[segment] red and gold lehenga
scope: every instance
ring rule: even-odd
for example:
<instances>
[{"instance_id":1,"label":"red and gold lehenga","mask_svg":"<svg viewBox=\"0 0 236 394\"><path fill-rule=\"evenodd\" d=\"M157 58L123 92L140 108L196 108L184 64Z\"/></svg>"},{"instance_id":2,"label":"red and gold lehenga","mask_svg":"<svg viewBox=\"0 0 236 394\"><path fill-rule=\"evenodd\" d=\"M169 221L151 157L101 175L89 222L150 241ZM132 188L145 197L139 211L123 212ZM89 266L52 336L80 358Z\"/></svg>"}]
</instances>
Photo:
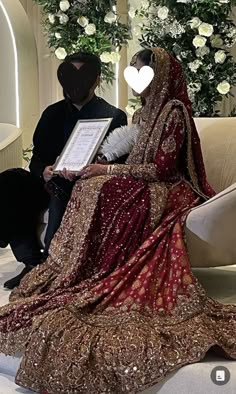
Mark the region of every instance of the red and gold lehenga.
<instances>
[{"instance_id":1,"label":"red and gold lehenga","mask_svg":"<svg viewBox=\"0 0 236 394\"><path fill-rule=\"evenodd\" d=\"M205 292L192 274L184 240L184 223L189 210L214 194L206 180L199 140L191 115L191 106L188 100L185 82L180 64L161 49L153 49L153 64L155 76L151 86L151 94L142 112L136 115L136 122L141 123L141 130L137 141L125 165L114 165L112 176L101 176L77 182L61 225L52 242L49 258L25 277L19 287L12 293L10 304L0 309L0 350L9 355L23 350L23 359L15 380L18 384L38 392L46 391L51 394L74 393L136 393L160 381L167 373L187 364L202 360L209 349L218 350L227 357L236 358L236 305L222 305L206 296Z\"/></svg>"}]
</instances>

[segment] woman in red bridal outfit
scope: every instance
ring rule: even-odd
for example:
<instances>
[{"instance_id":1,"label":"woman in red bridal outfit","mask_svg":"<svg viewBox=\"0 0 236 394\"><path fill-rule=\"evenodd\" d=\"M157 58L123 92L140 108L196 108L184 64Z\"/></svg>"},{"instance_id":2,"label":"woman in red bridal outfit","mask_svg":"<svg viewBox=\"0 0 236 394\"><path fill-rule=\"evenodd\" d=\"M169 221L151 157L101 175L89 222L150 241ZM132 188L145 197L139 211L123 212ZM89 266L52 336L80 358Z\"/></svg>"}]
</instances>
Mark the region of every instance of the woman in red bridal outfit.
<instances>
[{"instance_id":1,"label":"woman in red bridal outfit","mask_svg":"<svg viewBox=\"0 0 236 394\"><path fill-rule=\"evenodd\" d=\"M187 95L186 84L180 64L161 48L139 52L133 60L138 69L147 64L154 69L155 76L150 85L142 94L143 107L133 118L139 131L137 140L125 164L104 165L98 164L90 165L81 172L82 178L76 184L62 223L52 242L49 258L25 277L17 290L13 291L10 304L0 309L0 349L8 355L24 350L23 359L16 378L18 384L38 392L46 391L51 394L74 393L136 393L158 382L168 373L184 365L202 360L209 349L220 349L225 356L236 358L236 306L222 305L208 298L191 271L184 240L184 223L189 210L214 194L206 179L199 140L191 115L191 105Z\"/></svg>"}]
</instances>

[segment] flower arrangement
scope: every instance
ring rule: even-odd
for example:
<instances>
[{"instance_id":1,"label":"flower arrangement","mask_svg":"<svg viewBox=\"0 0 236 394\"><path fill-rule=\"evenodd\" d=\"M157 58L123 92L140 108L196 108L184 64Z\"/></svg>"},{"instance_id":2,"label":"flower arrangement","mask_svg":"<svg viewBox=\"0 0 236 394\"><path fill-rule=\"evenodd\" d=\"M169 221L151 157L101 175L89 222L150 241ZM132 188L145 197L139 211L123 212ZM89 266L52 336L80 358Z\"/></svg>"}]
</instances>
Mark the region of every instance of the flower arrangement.
<instances>
[{"instance_id":1,"label":"flower arrangement","mask_svg":"<svg viewBox=\"0 0 236 394\"><path fill-rule=\"evenodd\" d=\"M42 10L44 15L44 27L47 34L49 47L53 49L57 58L63 60L67 55L81 50L91 52L98 55L102 62L102 79L108 83L112 83L114 77L113 64L120 61L120 56L119 51L123 45L126 45L130 36L129 27L121 22L119 16L116 12L115 1L103 0L34 0L37 4L42 6Z\"/></svg>"},{"instance_id":2,"label":"flower arrangement","mask_svg":"<svg viewBox=\"0 0 236 394\"><path fill-rule=\"evenodd\" d=\"M189 96L193 104L193 111L195 116L218 116L216 105L231 93L231 88L236 82L236 68L234 60L229 52L230 48L236 43L236 27L230 17L230 13L233 5L236 5L236 0L145 0L145 6L138 10L133 11L133 18L143 18L143 22L136 24L140 31L139 41L142 47L148 48L154 46L159 46L164 48L176 57L183 65L188 85L188 90Z\"/></svg>"}]
</instances>

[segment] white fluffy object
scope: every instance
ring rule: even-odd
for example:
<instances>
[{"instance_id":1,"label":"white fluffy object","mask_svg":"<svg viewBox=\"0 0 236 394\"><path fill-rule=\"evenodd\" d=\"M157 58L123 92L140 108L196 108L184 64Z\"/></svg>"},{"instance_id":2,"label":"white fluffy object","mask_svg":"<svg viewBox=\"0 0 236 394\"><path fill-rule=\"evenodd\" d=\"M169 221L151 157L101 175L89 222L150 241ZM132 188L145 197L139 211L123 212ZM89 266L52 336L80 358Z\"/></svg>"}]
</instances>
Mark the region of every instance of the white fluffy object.
<instances>
[{"instance_id":1,"label":"white fluffy object","mask_svg":"<svg viewBox=\"0 0 236 394\"><path fill-rule=\"evenodd\" d=\"M132 125L130 126L123 126L112 131L109 135L105 140L101 146L98 153L106 157L107 161L114 161L118 158L122 156L130 153L137 139L139 131L139 127L136 125Z\"/></svg>"}]
</instances>

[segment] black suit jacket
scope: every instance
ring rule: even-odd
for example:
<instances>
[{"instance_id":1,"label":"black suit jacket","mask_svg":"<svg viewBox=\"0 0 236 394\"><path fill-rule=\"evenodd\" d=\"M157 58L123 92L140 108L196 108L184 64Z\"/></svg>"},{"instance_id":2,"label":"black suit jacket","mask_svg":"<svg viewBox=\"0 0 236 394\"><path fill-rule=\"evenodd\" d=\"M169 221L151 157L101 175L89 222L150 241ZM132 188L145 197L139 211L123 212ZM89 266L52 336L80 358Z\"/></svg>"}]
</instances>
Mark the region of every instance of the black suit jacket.
<instances>
[{"instance_id":1,"label":"black suit jacket","mask_svg":"<svg viewBox=\"0 0 236 394\"><path fill-rule=\"evenodd\" d=\"M69 102L64 99L46 108L41 117L36 128L33 138L33 155L30 164L30 171L38 177L42 177L43 172L46 166L53 165L63 149L76 123L80 119L95 119L112 117L113 119L110 127L108 133L116 128L127 124L127 117L124 112L111 105L101 98L96 96L94 96L91 101L84 106L80 111Z\"/></svg>"}]
</instances>

